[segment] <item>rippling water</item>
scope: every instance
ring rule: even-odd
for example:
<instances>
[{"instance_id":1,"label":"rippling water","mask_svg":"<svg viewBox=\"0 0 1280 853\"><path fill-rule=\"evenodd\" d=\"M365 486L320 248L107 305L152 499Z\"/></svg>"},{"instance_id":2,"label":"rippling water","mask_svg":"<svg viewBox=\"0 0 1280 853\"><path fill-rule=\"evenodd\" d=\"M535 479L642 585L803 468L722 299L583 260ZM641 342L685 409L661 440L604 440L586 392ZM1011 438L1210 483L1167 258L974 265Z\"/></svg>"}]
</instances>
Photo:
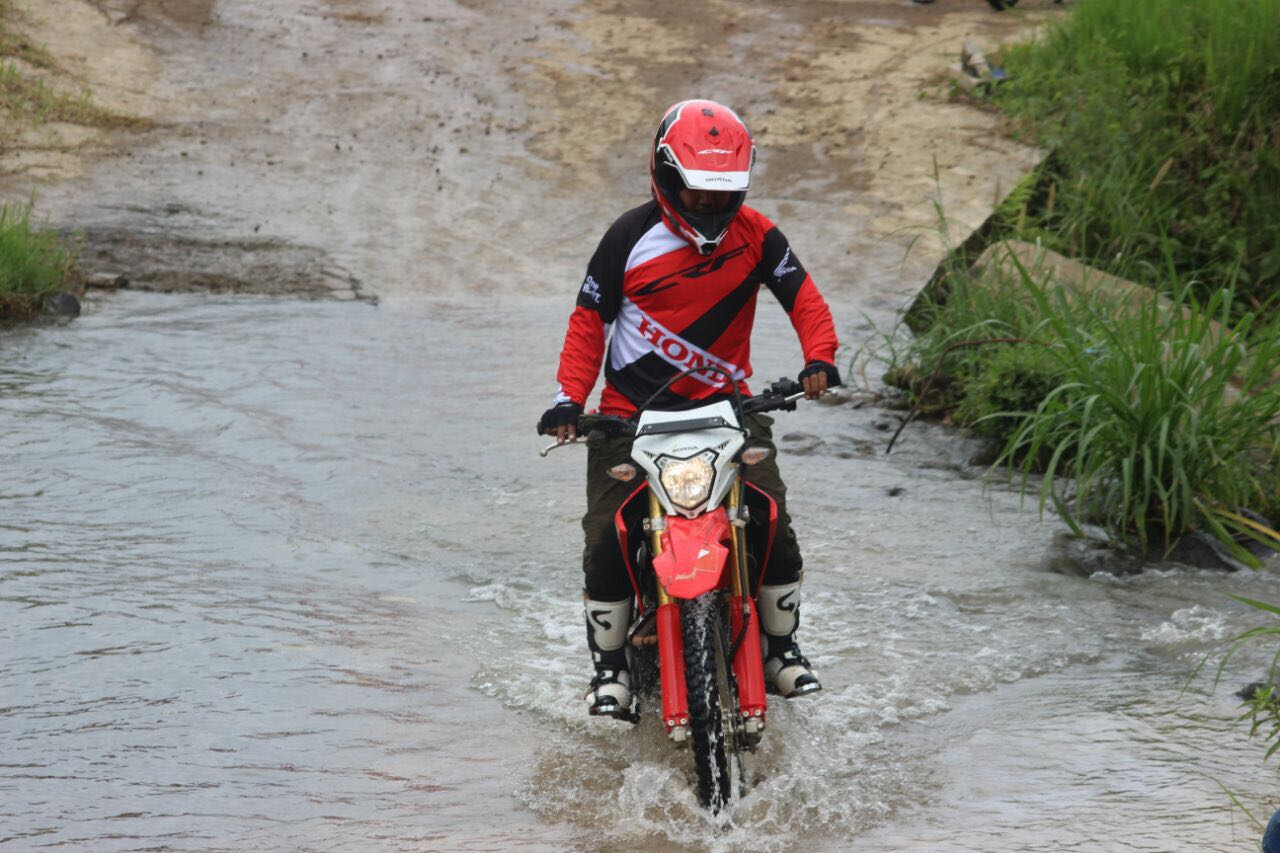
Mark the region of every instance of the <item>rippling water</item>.
<instances>
[{"instance_id":1,"label":"rippling water","mask_svg":"<svg viewBox=\"0 0 1280 853\"><path fill-rule=\"evenodd\" d=\"M1267 649L1248 650L1215 691L1207 677L1182 687L1200 657L1257 620L1223 593L1280 600L1274 575L1232 576L1171 566L1130 577L1071 572L1073 550L1006 490L984 488L966 459L975 447L928 425L913 425L892 456L882 455L892 422L883 410L813 405L778 422L787 476L808 565L803 640L828 689L810 702L774 705L752 795L717 820L695 808L684 755L670 751L652 714L636 730L585 716L579 700L588 668L578 600L582 454L569 448L540 461L530 427L547 399L564 306L529 302L503 308L402 299L379 306L118 294L70 325L6 332L0 346L0 834L13 848L134 849L551 849L632 846L642 849L1249 850L1258 836L1219 785L1262 813L1276 805L1275 772L1235 718L1234 689L1262 674ZM779 311L767 306L757 338L759 377L794 370L794 338Z\"/></svg>"}]
</instances>

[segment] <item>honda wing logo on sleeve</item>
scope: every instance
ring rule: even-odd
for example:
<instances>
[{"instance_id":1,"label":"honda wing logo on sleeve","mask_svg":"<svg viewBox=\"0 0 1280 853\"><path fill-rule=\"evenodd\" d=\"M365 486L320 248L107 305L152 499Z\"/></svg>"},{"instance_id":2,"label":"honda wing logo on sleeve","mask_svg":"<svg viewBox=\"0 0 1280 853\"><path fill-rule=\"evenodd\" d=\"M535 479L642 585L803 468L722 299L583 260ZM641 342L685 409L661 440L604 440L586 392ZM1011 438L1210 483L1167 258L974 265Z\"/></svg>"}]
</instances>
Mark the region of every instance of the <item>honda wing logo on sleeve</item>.
<instances>
[{"instance_id":1,"label":"honda wing logo on sleeve","mask_svg":"<svg viewBox=\"0 0 1280 853\"><path fill-rule=\"evenodd\" d=\"M785 275L798 269L797 265L787 266L790 259L790 250L789 246L786 250L782 259L773 271L774 279L780 279Z\"/></svg>"}]
</instances>

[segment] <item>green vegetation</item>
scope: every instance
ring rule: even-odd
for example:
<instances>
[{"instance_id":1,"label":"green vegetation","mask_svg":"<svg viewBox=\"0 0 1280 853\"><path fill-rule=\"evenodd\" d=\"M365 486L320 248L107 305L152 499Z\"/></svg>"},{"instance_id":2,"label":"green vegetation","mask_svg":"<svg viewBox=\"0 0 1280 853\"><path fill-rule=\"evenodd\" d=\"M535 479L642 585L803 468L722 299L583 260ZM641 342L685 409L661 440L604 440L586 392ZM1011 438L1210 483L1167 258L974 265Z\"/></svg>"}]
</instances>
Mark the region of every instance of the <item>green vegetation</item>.
<instances>
[{"instance_id":1,"label":"green vegetation","mask_svg":"<svg viewBox=\"0 0 1280 853\"><path fill-rule=\"evenodd\" d=\"M899 367L888 376L927 408L1002 441L998 464L1027 486L1031 473L1043 473L1039 489L1041 507L1052 506L1078 534L1083 523L1103 524L1116 542L1169 549L1186 531L1208 528L1246 564L1257 561L1235 542L1257 532L1236 510L1242 506L1268 514L1280 509L1280 386L1272 376L1280 362L1280 319L1246 313L1229 326L1233 302L1230 291L1218 291L1197 305L1186 286L1172 298L1152 297L1137 306L1102 292L1084 296L1034 280L1025 268L1000 287L957 278L945 303L920 309L930 330L893 357ZM934 379L925 398L926 372Z\"/></svg>"},{"instance_id":2,"label":"green vegetation","mask_svg":"<svg viewBox=\"0 0 1280 853\"><path fill-rule=\"evenodd\" d=\"M926 330L905 344L890 343L888 382L906 390L911 402L926 416L939 417L997 439L1007 440L1016 428L1017 417L1033 410L1061 381L1062 369L1051 353L1037 343L1045 321L1031 298L1010 298L1006 287L988 288L957 269L946 276L949 283L945 300L931 300L926 296L917 301L908 318L915 328ZM1021 287L1016 279L1005 284Z\"/></svg>"},{"instance_id":3,"label":"green vegetation","mask_svg":"<svg viewBox=\"0 0 1280 853\"><path fill-rule=\"evenodd\" d=\"M51 232L33 230L30 223L30 205L0 205L0 319L24 319L36 314L48 296L64 288L71 277L73 260L57 235Z\"/></svg>"},{"instance_id":4,"label":"green vegetation","mask_svg":"<svg viewBox=\"0 0 1280 853\"><path fill-rule=\"evenodd\" d=\"M1244 699L1243 706L1245 710L1240 719L1251 723L1250 736L1256 735L1261 730L1264 734L1264 741L1269 743L1264 759L1269 758L1280 749L1280 677L1280 650L1273 657L1265 682L1255 682L1244 689L1239 695ZM1256 626L1239 634L1228 641L1226 650L1218 664L1215 683L1219 682L1231 658L1245 646L1257 640L1273 640L1280 636L1280 624L1273 620L1267 624ZM1273 617L1280 617L1280 606L1237 595L1230 595L1236 600ZM1207 656L1192 674L1193 678L1198 674L1207 661Z\"/></svg>"},{"instance_id":5,"label":"green vegetation","mask_svg":"<svg viewBox=\"0 0 1280 853\"><path fill-rule=\"evenodd\" d=\"M1256 735L1260 731L1264 731L1264 739L1270 743L1264 758L1270 758L1280 746L1280 690L1273 686L1268 685L1253 693L1245 703L1246 710L1241 719L1251 723L1250 736Z\"/></svg>"},{"instance_id":6,"label":"green vegetation","mask_svg":"<svg viewBox=\"0 0 1280 853\"><path fill-rule=\"evenodd\" d=\"M1271 508L1275 503L1280 445L1280 387L1271 384L1273 370L1280 361L1280 324L1273 320L1254 331L1255 315L1248 315L1231 330L1212 321L1229 319L1231 302L1221 290L1202 306L1151 299L1137 311L1093 302L1073 311L1061 291L1052 294L1026 283L1046 321L1041 333L1055 342L1049 349L1063 369L1059 383L1019 425L1007 444L1001 459L1027 473L1034 466L1044 471L1040 500L1051 502L1077 534L1081 519L1103 523L1119 541L1134 535L1144 548L1154 538L1167 550L1181 534L1199 527L1221 530L1238 506Z\"/></svg>"},{"instance_id":7,"label":"green vegetation","mask_svg":"<svg viewBox=\"0 0 1280 853\"><path fill-rule=\"evenodd\" d=\"M1026 239L1041 238L1046 246L1123 277L1166 288L1170 275L1198 280L1208 291L1232 277L1243 300L1270 303L1280 277L1280 0L1091 0L1079 3L1068 18L1038 42L1006 50L1002 59L1011 78L996 100L1038 142L1056 152L1042 177L1040 197L1025 220L1003 223Z\"/></svg>"},{"instance_id":8,"label":"green vegetation","mask_svg":"<svg viewBox=\"0 0 1280 853\"><path fill-rule=\"evenodd\" d=\"M61 72L53 58L44 48L34 44L15 26L15 14L9 3L0 0L0 153L18 142L25 130L47 122L61 121L101 127L125 125L130 121L94 106L86 90L76 96L63 93L47 82ZM72 279L73 258L55 233L34 229L31 224L31 204L0 204L0 321L28 318L38 313L48 295L67 288Z\"/></svg>"},{"instance_id":9,"label":"green vegetation","mask_svg":"<svg viewBox=\"0 0 1280 853\"><path fill-rule=\"evenodd\" d=\"M973 428L1001 442L998 465L1029 487L1031 473L1041 473L1040 508L1052 506L1077 533L1085 522L1103 524L1117 543L1167 549L1190 530L1208 530L1245 563L1258 563L1240 544L1250 539L1276 544L1242 509L1280 516L1280 382L1280 320L1280 0L1088 0L1036 43L1006 50L1001 60L1011 77L994 99L1033 140L1054 153L1004 201L985 230L952 254L948 267L905 318L918 337L892 352L888 381L903 388L919 411ZM1039 244L1109 274L1153 288L1145 297L1076 293L1021 265L979 277L967 269L984 246L1002 238Z\"/></svg>"}]
</instances>

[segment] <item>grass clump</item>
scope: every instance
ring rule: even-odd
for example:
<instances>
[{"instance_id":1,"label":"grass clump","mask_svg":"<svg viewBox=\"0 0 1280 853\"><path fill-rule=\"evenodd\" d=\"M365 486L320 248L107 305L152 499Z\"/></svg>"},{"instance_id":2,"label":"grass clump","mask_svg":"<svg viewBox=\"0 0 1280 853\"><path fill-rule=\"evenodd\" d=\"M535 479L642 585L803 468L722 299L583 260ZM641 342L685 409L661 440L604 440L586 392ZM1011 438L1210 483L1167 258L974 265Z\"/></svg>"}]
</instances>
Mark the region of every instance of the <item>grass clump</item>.
<instances>
[{"instance_id":1,"label":"grass clump","mask_svg":"<svg viewBox=\"0 0 1280 853\"><path fill-rule=\"evenodd\" d=\"M106 111L93 103L87 89L74 96L61 91L48 81L68 78L48 51L31 41L18 26L17 14L9 2L0 0L0 151L21 141L25 130L49 122L66 122L97 127L137 126L137 121ZM0 204L0 322L28 319L38 313L49 296L68 287L74 279L72 254L55 233L31 227L32 204L22 204Z\"/></svg>"},{"instance_id":2,"label":"grass clump","mask_svg":"<svg viewBox=\"0 0 1280 853\"><path fill-rule=\"evenodd\" d=\"M1258 560L1238 545L1245 537L1276 543L1247 511L1278 517L1280 389L1272 374L1280 367L1280 56L1280 0L1084 0L1035 42L1003 50L1001 60L1010 78L996 90L995 104L1052 154L1007 197L984 228L960 246L904 320L920 336L892 359L889 382L903 386L919 409L986 433L1001 443L1000 464L1079 532L1084 523L1102 524L1118 542L1166 550L1190 530L1207 530L1249 565ZM967 268L991 242L1012 238L1056 252L1108 276L1104 291L1036 279L1019 263L1016 274L977 279Z\"/></svg>"},{"instance_id":3,"label":"grass clump","mask_svg":"<svg viewBox=\"0 0 1280 853\"><path fill-rule=\"evenodd\" d=\"M1059 382L1062 368L1038 344L1045 321L1029 298L1009 298L1006 289L985 287L966 274L951 272L944 301L921 297L912 308L912 325L925 331L888 355L891 366L885 379L908 392L909 401L918 412L1005 441L1012 435L1017 417L1034 409Z\"/></svg>"},{"instance_id":4,"label":"grass clump","mask_svg":"<svg viewBox=\"0 0 1280 853\"><path fill-rule=\"evenodd\" d=\"M1135 538L1143 548L1156 542L1167 552L1182 534L1205 528L1229 545L1237 508L1273 511L1277 505L1277 464L1280 460L1280 388L1272 379L1280 358L1280 325L1249 312L1230 328L1232 293L1216 290L1204 304L1191 303L1184 289L1169 303L1154 297L1135 312L1091 300L1073 312L1063 291L1049 292L1027 281L1026 287L1048 321L1043 329L1055 341L1050 351L1062 367L1061 382L1014 431L1000 459L1025 477L1035 467L1043 471L1040 492L1041 506L1050 502L1078 535L1083 521L1103 524L1118 541Z\"/></svg>"},{"instance_id":5,"label":"grass clump","mask_svg":"<svg viewBox=\"0 0 1280 853\"><path fill-rule=\"evenodd\" d=\"M1048 351L1033 338L1025 338L1019 343L993 347L984 358L975 360L962 397L958 402L953 417L957 423L971 427L980 434L993 438L1008 438L1017 424L1017 413L1032 410L1055 390L1062 380L1064 371L1055 354Z\"/></svg>"},{"instance_id":6,"label":"grass clump","mask_svg":"<svg viewBox=\"0 0 1280 853\"><path fill-rule=\"evenodd\" d=\"M1072 13L1037 42L1004 50L1002 60L1011 79L998 90L997 105L1019 120L1036 141L1054 151L1039 205L1003 221L1006 231L1026 239L1040 238L1048 247L1124 277L1169 288L1166 259L1172 258L1175 275L1204 282L1206 289L1233 275L1238 298L1266 303L1280 281L1280 0L1092 0L1077 4Z\"/></svg>"},{"instance_id":7,"label":"grass clump","mask_svg":"<svg viewBox=\"0 0 1280 853\"><path fill-rule=\"evenodd\" d=\"M1029 489L1031 474L1040 474L1040 508L1053 507L1078 535L1084 523L1102 525L1118 543L1168 552L1183 534L1202 529L1217 537L1245 563L1257 562L1235 539L1253 530L1241 508L1271 515L1280 508L1280 386L1273 375L1280 363L1280 321L1252 311L1235 317L1233 292L1224 288L1197 302L1186 283L1170 298L1155 295L1137 304L1100 291L1085 295L1037 281L1019 264L1016 274L996 284L955 276L946 303L922 309L931 329L895 356L888 380L906 388L916 405L947 411L957 424L973 427L1003 443L996 465ZM919 399L928 384L930 399Z\"/></svg>"},{"instance_id":8,"label":"grass clump","mask_svg":"<svg viewBox=\"0 0 1280 853\"><path fill-rule=\"evenodd\" d=\"M64 288L72 275L73 259L55 233L33 229L30 221L31 205L0 205L0 319L7 320L27 319L37 314L47 297Z\"/></svg>"}]
</instances>

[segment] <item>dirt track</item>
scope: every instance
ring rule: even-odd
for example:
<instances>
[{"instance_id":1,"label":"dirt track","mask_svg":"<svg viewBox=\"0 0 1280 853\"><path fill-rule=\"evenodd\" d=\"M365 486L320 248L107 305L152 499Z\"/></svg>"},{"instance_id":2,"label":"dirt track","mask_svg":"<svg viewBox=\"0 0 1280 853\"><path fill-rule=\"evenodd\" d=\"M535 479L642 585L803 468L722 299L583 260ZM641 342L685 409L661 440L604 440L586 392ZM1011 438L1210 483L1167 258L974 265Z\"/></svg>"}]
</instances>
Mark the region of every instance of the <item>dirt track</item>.
<instances>
[{"instance_id":1,"label":"dirt track","mask_svg":"<svg viewBox=\"0 0 1280 853\"><path fill-rule=\"evenodd\" d=\"M911 287L938 258L932 203L940 199L956 231L973 228L1035 158L1034 152L998 136L993 115L948 100L944 74L967 36L988 45L1025 34L1035 23L1062 13L1047 0L999 15L978 0L941 0L933 5L867 0L757 4L655 2L638 9L622 2L571 3L541 0L516 7L489 1L334 0L222 5L205 0L21 0L34 33L105 106L152 119L158 126L144 133L72 134L4 157L8 197L38 192L39 207L55 225L84 233L86 265L127 270L141 287L351 295L511 291L538 296L567 287L609 219L647 194L644 164L653 124L665 105L690 95L717 98L737 107L758 138L763 156L751 202L779 220L825 287L862 300L888 280ZM921 238L902 273L904 247Z\"/></svg>"}]
</instances>

